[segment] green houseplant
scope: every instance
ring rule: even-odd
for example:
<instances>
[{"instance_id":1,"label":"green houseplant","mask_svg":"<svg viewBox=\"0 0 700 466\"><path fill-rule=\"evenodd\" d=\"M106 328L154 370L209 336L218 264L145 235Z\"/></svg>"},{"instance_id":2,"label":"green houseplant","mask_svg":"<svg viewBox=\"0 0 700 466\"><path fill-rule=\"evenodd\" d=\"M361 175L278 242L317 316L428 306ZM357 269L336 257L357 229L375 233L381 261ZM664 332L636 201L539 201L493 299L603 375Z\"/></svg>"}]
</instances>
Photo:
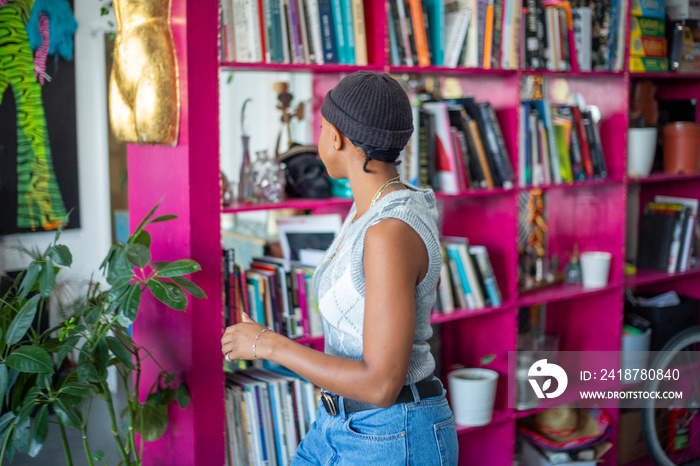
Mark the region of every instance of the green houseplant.
<instances>
[{"instance_id":1,"label":"green houseplant","mask_svg":"<svg viewBox=\"0 0 700 466\"><path fill-rule=\"evenodd\" d=\"M89 411L96 397L104 400L109 411L112 435L123 464L142 464L136 434L144 441L153 441L163 434L168 424L167 405L176 401L182 409L189 404L189 393L186 384L180 380L177 373L162 369L147 393L140 393L141 363L149 358L157 363L150 352L133 341L127 329L136 317L142 294L147 288L159 300L173 309L183 311L187 306L187 293L197 298L205 298L203 290L184 276L201 270L199 264L188 259L171 262L152 262L150 253L151 235L144 229L148 224L175 219L170 215L155 217L156 205L124 244L116 244L111 247L100 268L107 286L91 280L82 296L62 308L63 318L58 325L43 331L31 324L46 311L45 304L54 291L57 274L73 262L69 248L59 242L63 224L45 251L35 251L33 260L0 301L0 462L4 457L11 461L16 450L35 456L40 451L47 435L49 422L57 422L62 439L66 463L73 465L65 428L80 429L83 447L89 464L104 461L103 453L90 451L87 436ZM114 367L122 380L126 393L126 408L118 414L106 379L109 367Z\"/></svg>"}]
</instances>

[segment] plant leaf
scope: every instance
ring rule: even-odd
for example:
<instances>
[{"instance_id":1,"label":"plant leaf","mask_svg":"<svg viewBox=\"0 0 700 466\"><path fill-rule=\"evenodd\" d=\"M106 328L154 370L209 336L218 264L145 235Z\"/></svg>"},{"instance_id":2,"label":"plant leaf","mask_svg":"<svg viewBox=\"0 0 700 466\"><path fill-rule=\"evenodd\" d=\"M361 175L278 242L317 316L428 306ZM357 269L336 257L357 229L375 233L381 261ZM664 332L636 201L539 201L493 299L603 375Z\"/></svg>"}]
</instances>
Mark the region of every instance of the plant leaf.
<instances>
[{"instance_id":1,"label":"plant leaf","mask_svg":"<svg viewBox=\"0 0 700 466\"><path fill-rule=\"evenodd\" d=\"M149 289L157 299L173 309L178 310L185 310L187 306L187 298L183 291L178 286L173 283L157 279L150 279L147 283Z\"/></svg>"},{"instance_id":2,"label":"plant leaf","mask_svg":"<svg viewBox=\"0 0 700 466\"><path fill-rule=\"evenodd\" d=\"M26 271L23 279L20 286L19 290L19 294L18 298L23 299L30 292L34 285L39 274L40 270L40 266L35 262L31 262L28 267Z\"/></svg>"},{"instance_id":3,"label":"plant leaf","mask_svg":"<svg viewBox=\"0 0 700 466\"><path fill-rule=\"evenodd\" d=\"M30 437L29 456L34 457L40 452L48 432L48 405L43 405L39 410L37 414L34 418L34 422L31 430Z\"/></svg>"},{"instance_id":4,"label":"plant leaf","mask_svg":"<svg viewBox=\"0 0 700 466\"><path fill-rule=\"evenodd\" d=\"M5 403L9 403L10 396L11 390L19 378L20 372L14 368L10 368L8 372L8 378L5 399Z\"/></svg>"},{"instance_id":5,"label":"plant leaf","mask_svg":"<svg viewBox=\"0 0 700 466\"><path fill-rule=\"evenodd\" d=\"M177 375L177 373L175 372L171 372L170 374L169 372L164 381L164 384L167 386L171 384L175 379Z\"/></svg>"},{"instance_id":6,"label":"plant leaf","mask_svg":"<svg viewBox=\"0 0 700 466\"><path fill-rule=\"evenodd\" d=\"M105 339L101 338L94 347L94 353L95 365L101 378L104 380L107 376L107 368L109 364L109 350L108 345Z\"/></svg>"},{"instance_id":7,"label":"plant leaf","mask_svg":"<svg viewBox=\"0 0 700 466\"><path fill-rule=\"evenodd\" d=\"M90 349L89 342L86 341L82 346L78 360L77 372L79 381L84 383L91 382L100 383L100 377L95 367L93 360L93 356Z\"/></svg>"},{"instance_id":8,"label":"plant leaf","mask_svg":"<svg viewBox=\"0 0 700 466\"><path fill-rule=\"evenodd\" d=\"M154 270L158 270L164 266L169 264L169 262L165 261L155 261L150 263L150 267Z\"/></svg>"},{"instance_id":9,"label":"plant leaf","mask_svg":"<svg viewBox=\"0 0 700 466\"><path fill-rule=\"evenodd\" d=\"M165 265L158 270L157 273L160 277L166 278L173 277L177 277L196 272L201 270L201 266L195 261L191 259L183 259Z\"/></svg>"},{"instance_id":10,"label":"plant leaf","mask_svg":"<svg viewBox=\"0 0 700 466\"><path fill-rule=\"evenodd\" d=\"M55 245L49 248L48 254L57 265L68 267L72 265L72 254L67 246L63 245Z\"/></svg>"},{"instance_id":11,"label":"plant leaf","mask_svg":"<svg viewBox=\"0 0 700 466\"><path fill-rule=\"evenodd\" d=\"M177 393L176 397L180 408L185 409L189 405L190 401L190 394L187 386L185 383L181 383L177 389Z\"/></svg>"},{"instance_id":12,"label":"plant leaf","mask_svg":"<svg viewBox=\"0 0 700 466\"><path fill-rule=\"evenodd\" d=\"M16 449L25 452L29 449L29 441L31 425L31 418L27 415L19 415L15 421L12 440Z\"/></svg>"},{"instance_id":13,"label":"plant leaf","mask_svg":"<svg viewBox=\"0 0 700 466\"><path fill-rule=\"evenodd\" d=\"M149 231L141 231L139 235L135 238L134 243L143 245L147 248L151 247L152 241L151 235L147 232Z\"/></svg>"},{"instance_id":14,"label":"plant leaf","mask_svg":"<svg viewBox=\"0 0 700 466\"><path fill-rule=\"evenodd\" d=\"M0 445L3 445L5 438L8 433L8 429L13 425L13 421L16 416L13 412L9 411L0 416Z\"/></svg>"},{"instance_id":15,"label":"plant leaf","mask_svg":"<svg viewBox=\"0 0 700 466\"><path fill-rule=\"evenodd\" d=\"M138 243L134 243L126 246L126 259L132 264L137 267L142 268L146 267L150 261L151 257L150 251L147 247L142 244Z\"/></svg>"},{"instance_id":16,"label":"plant leaf","mask_svg":"<svg viewBox=\"0 0 700 466\"><path fill-rule=\"evenodd\" d=\"M80 428L81 424L81 417L79 412L73 407L67 406L62 399L59 398L54 404L54 409L57 416L60 421L65 425L71 427Z\"/></svg>"},{"instance_id":17,"label":"plant leaf","mask_svg":"<svg viewBox=\"0 0 700 466\"><path fill-rule=\"evenodd\" d=\"M50 355L42 348L38 346L21 346L12 352L8 357L6 361L7 366L15 369L21 372L30 373L53 373L54 369L53 362Z\"/></svg>"},{"instance_id":18,"label":"plant leaf","mask_svg":"<svg viewBox=\"0 0 700 466\"><path fill-rule=\"evenodd\" d=\"M186 292L190 293L194 297L203 299L207 297L206 293L196 284L192 281L186 278L182 277L171 277L172 281L179 286Z\"/></svg>"},{"instance_id":19,"label":"plant leaf","mask_svg":"<svg viewBox=\"0 0 700 466\"><path fill-rule=\"evenodd\" d=\"M178 217L177 215L169 214L165 215L163 215L153 219L149 222L147 223L155 223L167 221L177 219Z\"/></svg>"},{"instance_id":20,"label":"plant leaf","mask_svg":"<svg viewBox=\"0 0 700 466\"><path fill-rule=\"evenodd\" d=\"M132 359L133 357L119 339L113 336L107 336L106 341L110 350L124 365L130 369L134 370L135 368Z\"/></svg>"},{"instance_id":21,"label":"plant leaf","mask_svg":"<svg viewBox=\"0 0 700 466\"><path fill-rule=\"evenodd\" d=\"M92 458L93 462L104 462L104 452L101 450L99 450L93 454Z\"/></svg>"},{"instance_id":22,"label":"plant leaf","mask_svg":"<svg viewBox=\"0 0 700 466\"><path fill-rule=\"evenodd\" d=\"M55 271L53 261L48 257L42 267L39 279L39 287L42 298L49 298L52 292L55 282Z\"/></svg>"},{"instance_id":23,"label":"plant leaf","mask_svg":"<svg viewBox=\"0 0 700 466\"><path fill-rule=\"evenodd\" d=\"M65 394L82 398L87 398L93 395L95 386L91 384L72 382L65 385L59 390L61 394Z\"/></svg>"},{"instance_id":24,"label":"plant leaf","mask_svg":"<svg viewBox=\"0 0 700 466\"><path fill-rule=\"evenodd\" d=\"M80 335L74 335L69 337L63 341L61 346L57 352L57 367L61 367L63 360L69 352L71 352L76 347L80 340Z\"/></svg>"},{"instance_id":25,"label":"plant leaf","mask_svg":"<svg viewBox=\"0 0 700 466\"><path fill-rule=\"evenodd\" d=\"M133 243L142 230L144 226L148 223L149 219L154 215L157 209L162 201L162 198L151 210L144 218L140 223L134 232L128 240L128 243Z\"/></svg>"},{"instance_id":26,"label":"plant leaf","mask_svg":"<svg viewBox=\"0 0 700 466\"><path fill-rule=\"evenodd\" d=\"M5 339L9 345L14 345L22 339L31 325L35 317L37 309L37 304L40 298L40 295L35 295L27 301L13 320L8 329Z\"/></svg>"},{"instance_id":27,"label":"plant leaf","mask_svg":"<svg viewBox=\"0 0 700 466\"><path fill-rule=\"evenodd\" d=\"M3 400L7 389L8 383L8 375L7 366L4 364L0 364L0 405L3 404L2 400Z\"/></svg>"},{"instance_id":28,"label":"plant leaf","mask_svg":"<svg viewBox=\"0 0 700 466\"><path fill-rule=\"evenodd\" d=\"M135 319L137 315L142 293L140 285L137 284L132 286L127 293L120 307L118 318L119 324L126 326L131 325Z\"/></svg>"},{"instance_id":29,"label":"plant leaf","mask_svg":"<svg viewBox=\"0 0 700 466\"><path fill-rule=\"evenodd\" d=\"M136 432L142 436L144 441L153 441L161 437L167 428L168 420L167 407L163 406L153 406L146 404L139 404L136 411L135 428Z\"/></svg>"}]
</instances>

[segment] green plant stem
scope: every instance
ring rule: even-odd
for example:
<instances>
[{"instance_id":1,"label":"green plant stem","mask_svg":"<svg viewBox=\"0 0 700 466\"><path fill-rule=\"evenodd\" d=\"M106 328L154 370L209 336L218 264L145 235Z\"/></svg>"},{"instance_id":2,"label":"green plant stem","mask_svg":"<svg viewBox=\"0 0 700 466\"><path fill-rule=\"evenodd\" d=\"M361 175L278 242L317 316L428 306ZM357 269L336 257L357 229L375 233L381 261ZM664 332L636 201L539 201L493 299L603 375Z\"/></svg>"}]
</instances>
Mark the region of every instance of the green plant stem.
<instances>
[{"instance_id":1,"label":"green plant stem","mask_svg":"<svg viewBox=\"0 0 700 466\"><path fill-rule=\"evenodd\" d=\"M81 429L82 437L82 441L85 452L88 462L89 466L93 466L93 462L91 453L90 452L87 439L87 435L86 426L83 426Z\"/></svg>"},{"instance_id":2,"label":"green plant stem","mask_svg":"<svg viewBox=\"0 0 700 466\"><path fill-rule=\"evenodd\" d=\"M129 456L126 451L118 430L116 417L113 400L110 392L108 387L103 382L102 388L109 410L110 419L112 432L115 442L116 443L123 461L126 464L131 464Z\"/></svg>"},{"instance_id":3,"label":"green plant stem","mask_svg":"<svg viewBox=\"0 0 700 466\"><path fill-rule=\"evenodd\" d=\"M63 423L59 421L59 427L61 435L62 442L67 466L72 466L73 464L71 455L70 448Z\"/></svg>"}]
</instances>

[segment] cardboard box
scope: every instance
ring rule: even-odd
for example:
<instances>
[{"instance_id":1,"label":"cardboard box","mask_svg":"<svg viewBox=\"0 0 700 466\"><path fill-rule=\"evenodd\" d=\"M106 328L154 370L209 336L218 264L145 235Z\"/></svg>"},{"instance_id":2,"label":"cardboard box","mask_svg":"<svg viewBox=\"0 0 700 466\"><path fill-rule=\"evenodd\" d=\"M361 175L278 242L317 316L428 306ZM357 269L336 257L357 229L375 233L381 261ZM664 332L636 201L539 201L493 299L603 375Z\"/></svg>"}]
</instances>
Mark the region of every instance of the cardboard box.
<instances>
[{"instance_id":1,"label":"cardboard box","mask_svg":"<svg viewBox=\"0 0 700 466\"><path fill-rule=\"evenodd\" d=\"M671 21L687 19L700 19L700 0L668 0L666 8L666 12L668 17Z\"/></svg>"},{"instance_id":2,"label":"cardboard box","mask_svg":"<svg viewBox=\"0 0 700 466\"><path fill-rule=\"evenodd\" d=\"M642 36L630 40L630 55L633 56L644 57L667 58L667 39L663 38Z\"/></svg>"},{"instance_id":3,"label":"cardboard box","mask_svg":"<svg viewBox=\"0 0 700 466\"><path fill-rule=\"evenodd\" d=\"M666 5L665 0L632 0L631 7L631 16L654 18L665 20L666 12Z\"/></svg>"},{"instance_id":4,"label":"cardboard box","mask_svg":"<svg viewBox=\"0 0 700 466\"><path fill-rule=\"evenodd\" d=\"M636 411L622 412L620 416L620 423L618 441L618 465L623 465L648 455L642 432L641 410Z\"/></svg>"},{"instance_id":5,"label":"cardboard box","mask_svg":"<svg viewBox=\"0 0 700 466\"><path fill-rule=\"evenodd\" d=\"M636 17L632 17L630 24L630 38L633 39L639 37L647 37L666 38L666 26L665 21L657 18Z\"/></svg>"},{"instance_id":6,"label":"cardboard box","mask_svg":"<svg viewBox=\"0 0 700 466\"><path fill-rule=\"evenodd\" d=\"M536 447L526 440L521 440L522 450L522 458L524 466L554 466L547 459ZM593 447L596 453L596 459L589 461L572 461L564 463L558 463L556 466L597 466L598 463L602 461L602 456L612 447L612 443L608 442L603 442Z\"/></svg>"},{"instance_id":7,"label":"cardboard box","mask_svg":"<svg viewBox=\"0 0 700 466\"><path fill-rule=\"evenodd\" d=\"M662 58L638 57L630 56L630 72L634 73L647 72L668 72L668 59Z\"/></svg>"}]
</instances>

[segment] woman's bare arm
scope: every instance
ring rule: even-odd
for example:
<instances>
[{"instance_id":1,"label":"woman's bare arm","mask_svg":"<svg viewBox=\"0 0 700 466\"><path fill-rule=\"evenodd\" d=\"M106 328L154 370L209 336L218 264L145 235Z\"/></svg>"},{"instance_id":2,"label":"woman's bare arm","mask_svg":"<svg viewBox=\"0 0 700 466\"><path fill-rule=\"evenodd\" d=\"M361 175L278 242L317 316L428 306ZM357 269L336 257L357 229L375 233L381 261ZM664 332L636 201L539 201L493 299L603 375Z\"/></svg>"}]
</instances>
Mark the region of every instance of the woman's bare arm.
<instances>
[{"instance_id":1,"label":"woman's bare arm","mask_svg":"<svg viewBox=\"0 0 700 466\"><path fill-rule=\"evenodd\" d=\"M261 359L267 359L281 364L320 387L337 394L386 408L393 403L405 380L415 331L415 286L426 274L428 267L428 254L422 239L413 229L400 220L386 219L367 230L363 262L365 275L365 311L363 331L363 360L357 360L328 355L299 344L277 333L265 331L258 340L255 354ZM227 328L222 341L222 352L234 359L253 359L252 343L264 327L249 320Z\"/></svg>"}]
</instances>

